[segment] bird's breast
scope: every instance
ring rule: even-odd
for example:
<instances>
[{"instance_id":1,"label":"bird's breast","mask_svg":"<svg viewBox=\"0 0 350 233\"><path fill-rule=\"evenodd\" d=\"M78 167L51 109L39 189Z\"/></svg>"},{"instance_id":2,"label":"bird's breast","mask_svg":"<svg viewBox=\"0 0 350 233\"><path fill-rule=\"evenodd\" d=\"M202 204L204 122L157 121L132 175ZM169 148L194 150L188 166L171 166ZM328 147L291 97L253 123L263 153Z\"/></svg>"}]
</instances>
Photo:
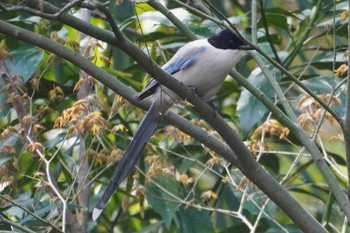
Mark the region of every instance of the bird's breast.
<instances>
[{"instance_id":1,"label":"bird's breast","mask_svg":"<svg viewBox=\"0 0 350 233\"><path fill-rule=\"evenodd\" d=\"M234 66L239 60L242 56L239 54L235 54L235 51L231 50L207 49L209 50L204 51L205 57L201 56L200 58L196 60L195 64L187 69L179 71L178 73L174 74L174 77L182 81L185 85L195 87L198 92L199 96L205 100L209 99L217 93L221 86L225 78Z\"/></svg>"}]
</instances>

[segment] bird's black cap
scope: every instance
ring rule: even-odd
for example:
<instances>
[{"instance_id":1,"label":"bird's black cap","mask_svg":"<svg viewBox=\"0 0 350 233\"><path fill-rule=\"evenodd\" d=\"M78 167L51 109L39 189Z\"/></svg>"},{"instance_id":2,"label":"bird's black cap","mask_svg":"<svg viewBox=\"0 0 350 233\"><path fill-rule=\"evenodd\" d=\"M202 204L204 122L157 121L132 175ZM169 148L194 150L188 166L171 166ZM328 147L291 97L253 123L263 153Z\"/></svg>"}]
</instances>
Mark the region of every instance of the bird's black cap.
<instances>
[{"instance_id":1,"label":"bird's black cap","mask_svg":"<svg viewBox=\"0 0 350 233\"><path fill-rule=\"evenodd\" d=\"M216 48L221 49L226 49L249 50L253 50L254 48L245 42L240 39L239 37L229 30L227 29L223 29L223 30L209 38L208 37L208 42L213 46Z\"/></svg>"}]
</instances>

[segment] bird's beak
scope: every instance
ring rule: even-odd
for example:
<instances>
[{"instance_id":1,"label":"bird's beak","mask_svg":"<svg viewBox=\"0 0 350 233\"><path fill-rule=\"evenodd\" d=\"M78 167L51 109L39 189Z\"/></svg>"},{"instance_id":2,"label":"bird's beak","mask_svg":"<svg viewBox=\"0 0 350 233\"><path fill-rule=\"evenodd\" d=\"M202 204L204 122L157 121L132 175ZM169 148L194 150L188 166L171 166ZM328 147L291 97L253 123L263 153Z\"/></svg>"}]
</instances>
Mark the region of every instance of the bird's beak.
<instances>
[{"instance_id":1,"label":"bird's beak","mask_svg":"<svg viewBox=\"0 0 350 233\"><path fill-rule=\"evenodd\" d=\"M251 45L247 44L243 45L240 45L239 48L241 50L254 50L254 49Z\"/></svg>"}]
</instances>

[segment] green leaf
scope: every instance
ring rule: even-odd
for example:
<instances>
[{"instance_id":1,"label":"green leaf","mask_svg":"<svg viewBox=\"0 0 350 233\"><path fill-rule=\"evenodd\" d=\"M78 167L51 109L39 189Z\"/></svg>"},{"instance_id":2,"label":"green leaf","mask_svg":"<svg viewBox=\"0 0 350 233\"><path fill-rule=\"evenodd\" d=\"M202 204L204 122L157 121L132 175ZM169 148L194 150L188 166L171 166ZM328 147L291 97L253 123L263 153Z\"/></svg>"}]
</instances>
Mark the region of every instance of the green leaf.
<instances>
[{"instance_id":1,"label":"green leaf","mask_svg":"<svg viewBox=\"0 0 350 233\"><path fill-rule=\"evenodd\" d=\"M159 221L153 224L151 224L141 230L135 233L149 233L158 232L159 230L159 229L164 222L163 221Z\"/></svg>"},{"instance_id":2,"label":"green leaf","mask_svg":"<svg viewBox=\"0 0 350 233\"><path fill-rule=\"evenodd\" d=\"M152 206L155 211L161 215L164 221L167 228L169 228L171 224L172 220L179 205L179 201L174 198L174 196L179 197L179 189L177 181L172 176L168 175L162 176L164 175L157 175L152 178L154 182L151 182L146 185L147 191L147 199L148 203Z\"/></svg>"},{"instance_id":3,"label":"green leaf","mask_svg":"<svg viewBox=\"0 0 350 233\"><path fill-rule=\"evenodd\" d=\"M108 1L108 6L111 12L115 18L119 21L123 21L129 18L134 16L135 12L134 11L135 9L133 5L134 3L130 1L122 1L124 2L116 7L116 1Z\"/></svg>"},{"instance_id":4,"label":"green leaf","mask_svg":"<svg viewBox=\"0 0 350 233\"><path fill-rule=\"evenodd\" d=\"M11 160L11 157L1 157L0 160L0 166L4 165L5 164L10 160Z\"/></svg>"},{"instance_id":5,"label":"green leaf","mask_svg":"<svg viewBox=\"0 0 350 233\"><path fill-rule=\"evenodd\" d=\"M157 26L162 25L168 27L174 27L173 23L166 17L162 14L160 12L154 11L148 11L150 12L145 12L141 14L138 16L138 20L145 21L150 25L155 25ZM176 12L183 12L182 16L181 16L180 20L184 22L188 22L189 16L186 12L180 9ZM158 27L151 27L155 29Z\"/></svg>"},{"instance_id":6,"label":"green leaf","mask_svg":"<svg viewBox=\"0 0 350 233\"><path fill-rule=\"evenodd\" d=\"M50 149L54 148L58 144L65 140L67 130L65 129L52 129L45 132L44 136L48 139L43 142L44 147Z\"/></svg>"},{"instance_id":7,"label":"green leaf","mask_svg":"<svg viewBox=\"0 0 350 233\"><path fill-rule=\"evenodd\" d=\"M324 76L318 76L305 80L303 80L303 83L315 93L319 95L329 93L329 94L333 91L334 87L338 86L342 80L343 79ZM346 93L342 92L341 92L336 96L341 99L341 103L340 104L336 103L332 103L331 107L335 112L341 116L345 115L345 108L344 104L346 101Z\"/></svg>"},{"instance_id":8,"label":"green leaf","mask_svg":"<svg viewBox=\"0 0 350 233\"><path fill-rule=\"evenodd\" d=\"M266 14L266 20L269 26L270 25L274 25L281 28L286 29L288 28L288 25L286 15L278 14L270 13L272 14Z\"/></svg>"},{"instance_id":9,"label":"green leaf","mask_svg":"<svg viewBox=\"0 0 350 233\"><path fill-rule=\"evenodd\" d=\"M239 116L241 125L242 134L247 135L254 126L263 119L263 118L268 111L268 109L257 99L248 91L245 88L242 92L237 104L237 112ZM258 68L252 72L248 78L248 82L249 81L258 89L265 94L265 96L273 101L274 99L274 91L272 87L269 83L260 69ZM276 79L278 83L281 79L279 72L270 65L269 65L267 69L272 76L277 78Z\"/></svg>"},{"instance_id":10,"label":"green leaf","mask_svg":"<svg viewBox=\"0 0 350 233\"><path fill-rule=\"evenodd\" d=\"M240 195L242 195L233 188L229 186L231 185L224 184L223 186L218 193L220 194L220 195L215 205L215 208L235 211L239 209L240 201ZM225 230L227 231L224 232L231 232L229 231L228 231L226 229L233 225L237 227L238 228L236 229L242 228L238 226L243 223L238 219L234 218L231 216L221 212L215 212L211 214L212 218L212 222L215 222L215 228L218 229ZM246 209L244 213L247 217L251 215L250 214ZM243 231L239 231L237 230L237 232L245 232Z\"/></svg>"},{"instance_id":11,"label":"green leaf","mask_svg":"<svg viewBox=\"0 0 350 233\"><path fill-rule=\"evenodd\" d=\"M23 77L25 84L31 78L37 69L44 56L44 52L43 51L36 48L36 47L25 44L22 45L22 46L11 52L11 56L12 56L11 60L6 60L6 64L8 68L9 66L11 76L17 75L21 75Z\"/></svg>"},{"instance_id":12,"label":"green leaf","mask_svg":"<svg viewBox=\"0 0 350 233\"><path fill-rule=\"evenodd\" d=\"M33 162L33 158L31 154L29 153L24 153L20 158L19 162L18 166L19 165L20 172L24 174L27 174L28 169L30 168Z\"/></svg>"},{"instance_id":13,"label":"green leaf","mask_svg":"<svg viewBox=\"0 0 350 233\"><path fill-rule=\"evenodd\" d=\"M213 226L211 221L210 216L208 211L201 211L195 208L191 207L187 208L181 207L179 211L179 216L181 224L181 232L184 233L209 233L214 232Z\"/></svg>"},{"instance_id":14,"label":"green leaf","mask_svg":"<svg viewBox=\"0 0 350 233\"><path fill-rule=\"evenodd\" d=\"M39 24L41 19L39 16L32 16L28 17L23 15L19 15L21 16L18 16L14 18L7 20L7 22L17 22L29 24Z\"/></svg>"},{"instance_id":15,"label":"green leaf","mask_svg":"<svg viewBox=\"0 0 350 233\"><path fill-rule=\"evenodd\" d=\"M2 108L0 112L0 118L4 118L10 111L12 108L12 106L8 104L7 105L5 104L6 98L7 97L3 94L0 94L0 106L2 106ZM3 82L0 82L0 86L3 86Z\"/></svg>"}]
</instances>

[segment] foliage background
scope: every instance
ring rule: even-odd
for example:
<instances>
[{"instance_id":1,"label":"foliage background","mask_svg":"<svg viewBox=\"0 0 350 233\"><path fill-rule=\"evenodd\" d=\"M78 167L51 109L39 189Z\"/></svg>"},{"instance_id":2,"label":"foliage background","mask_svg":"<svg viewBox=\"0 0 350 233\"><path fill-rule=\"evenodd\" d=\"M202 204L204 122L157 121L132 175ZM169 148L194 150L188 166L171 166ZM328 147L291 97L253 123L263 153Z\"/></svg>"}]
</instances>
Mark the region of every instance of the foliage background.
<instances>
[{"instance_id":1,"label":"foliage background","mask_svg":"<svg viewBox=\"0 0 350 233\"><path fill-rule=\"evenodd\" d=\"M350 232L346 216L349 212L349 202L339 202L340 188L346 191L348 182L347 153L348 98L347 78L348 40L348 5L347 1L198 1L136 1L111 1L101 5L102 1L5 1L0 4L0 20L46 37L54 44L59 44L80 54L82 62L89 61L97 66L96 76L107 73L120 82L117 88L111 88L112 84L80 69L81 65L10 36L6 31L0 31L1 108L0 131L0 231L31 232L296 232L302 232L298 220L293 220L253 183L249 181L235 164L227 162L208 144L216 139L225 140L204 121L191 104L184 102L171 109L188 120L182 126L191 137L168 124L169 118L162 122L156 134L148 144L135 172L115 194L98 221L92 221L90 213L101 196L118 160L122 155L144 113L147 103L136 103L134 90L140 91L150 79L144 67L128 54L128 48L118 47L105 40L84 34L82 28L71 26L62 16L71 15L101 29L113 31L109 15L116 19L121 32L159 65L164 64L180 46L197 37L210 37L225 20L235 25L245 38L259 45L258 53L247 57L238 64L236 69L245 79L233 72L233 78L227 78L221 90L212 101L225 121L236 130L256 159L322 226L325 232ZM254 96L244 80L248 80L256 90L260 90L274 105L267 108L259 96ZM61 9L61 15L56 15L45 7L50 3ZM307 140L301 140L306 132L318 148L315 153ZM200 131L206 140L200 141L193 132L199 127L207 132ZM336 179L335 185L323 176L329 171ZM321 151L323 158L316 159L319 163L326 162L324 167L317 166L315 158ZM289 120L302 126L295 130L288 124ZM282 65L288 73L282 71L278 64Z\"/></svg>"}]
</instances>

